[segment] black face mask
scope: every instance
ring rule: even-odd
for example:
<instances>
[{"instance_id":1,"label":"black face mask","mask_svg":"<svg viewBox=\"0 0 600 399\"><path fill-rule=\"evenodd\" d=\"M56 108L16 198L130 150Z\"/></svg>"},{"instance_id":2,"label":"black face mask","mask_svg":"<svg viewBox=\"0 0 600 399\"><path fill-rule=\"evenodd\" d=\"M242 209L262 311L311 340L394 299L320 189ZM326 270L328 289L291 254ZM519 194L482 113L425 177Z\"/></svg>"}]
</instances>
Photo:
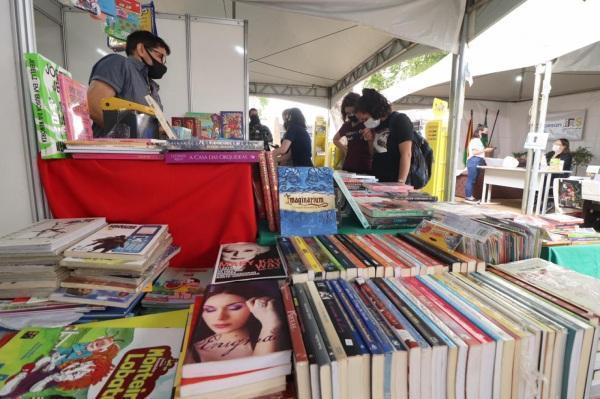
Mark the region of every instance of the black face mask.
<instances>
[{"instance_id":1,"label":"black face mask","mask_svg":"<svg viewBox=\"0 0 600 399\"><path fill-rule=\"evenodd\" d=\"M163 64L155 59L150 54L150 52L147 48L146 50L152 59L154 64L150 65L142 58L142 59L148 68L148 77L152 79L161 79L167 71L167 66Z\"/></svg>"},{"instance_id":2,"label":"black face mask","mask_svg":"<svg viewBox=\"0 0 600 399\"><path fill-rule=\"evenodd\" d=\"M258 115L251 115L250 118L250 124L255 125L260 123L260 119L259 119Z\"/></svg>"},{"instance_id":3,"label":"black face mask","mask_svg":"<svg viewBox=\"0 0 600 399\"><path fill-rule=\"evenodd\" d=\"M357 123L358 122L358 118L354 115L349 115L348 117L349 121L353 123Z\"/></svg>"}]
</instances>

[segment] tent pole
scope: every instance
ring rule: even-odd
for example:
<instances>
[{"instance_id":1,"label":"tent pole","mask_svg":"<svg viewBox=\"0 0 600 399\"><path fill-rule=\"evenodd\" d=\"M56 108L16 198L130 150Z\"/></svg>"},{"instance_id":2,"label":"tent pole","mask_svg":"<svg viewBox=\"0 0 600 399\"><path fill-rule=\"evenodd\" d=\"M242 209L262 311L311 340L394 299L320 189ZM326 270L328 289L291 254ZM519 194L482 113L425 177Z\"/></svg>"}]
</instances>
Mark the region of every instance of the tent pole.
<instances>
[{"instance_id":1,"label":"tent pole","mask_svg":"<svg viewBox=\"0 0 600 399\"><path fill-rule=\"evenodd\" d=\"M551 89L552 61L548 61L544 66L540 65L540 70L543 70L544 74L544 78L541 92L541 96L536 133L544 133L546 116L547 112L549 97ZM538 189L540 176L539 175L542 153L542 149L536 149L533 154L533 163L529 177L529 186L526 186L529 190L527 205L527 214L532 214L534 211L534 202L536 190ZM542 204L538 203L536 207L539 212ZM541 194L538 199L538 201L541 201Z\"/></svg>"},{"instance_id":2,"label":"tent pole","mask_svg":"<svg viewBox=\"0 0 600 399\"><path fill-rule=\"evenodd\" d=\"M451 85L449 111L447 159L445 190L445 200L451 202L455 200L456 178L456 167L459 150L459 138L464 105L465 88L464 84L465 78L465 53L467 42L467 38L468 14L463 18L458 54L453 55L452 70L452 78Z\"/></svg>"},{"instance_id":3,"label":"tent pole","mask_svg":"<svg viewBox=\"0 0 600 399\"><path fill-rule=\"evenodd\" d=\"M530 121L529 132L537 132L538 110L538 106L540 97L541 81L541 76L543 72L542 65L537 65L536 68L532 101L532 105L530 111ZM521 210L523 214L528 214L528 205L530 193L529 191L533 161L533 150L529 149L527 151L527 159L525 181L523 192L522 205Z\"/></svg>"}]
</instances>

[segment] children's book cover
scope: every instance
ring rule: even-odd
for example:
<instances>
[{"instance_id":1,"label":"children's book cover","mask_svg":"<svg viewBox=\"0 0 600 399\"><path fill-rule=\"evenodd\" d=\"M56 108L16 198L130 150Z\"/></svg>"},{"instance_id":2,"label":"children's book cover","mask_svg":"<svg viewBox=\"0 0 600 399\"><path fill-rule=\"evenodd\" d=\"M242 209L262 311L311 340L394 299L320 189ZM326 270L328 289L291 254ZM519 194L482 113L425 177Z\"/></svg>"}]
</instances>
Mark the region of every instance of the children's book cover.
<instances>
[{"instance_id":1,"label":"children's book cover","mask_svg":"<svg viewBox=\"0 0 600 399\"><path fill-rule=\"evenodd\" d=\"M278 171L280 218L281 236L307 236L337 234L337 228L334 187L333 184L333 170L329 168L295 167L279 167Z\"/></svg>"},{"instance_id":2,"label":"children's book cover","mask_svg":"<svg viewBox=\"0 0 600 399\"><path fill-rule=\"evenodd\" d=\"M77 327L55 328L30 328L22 330L0 349L0 397L15 398L131 398L166 398L172 396L173 384L184 333L184 328L116 328L104 325L106 327L85 328Z\"/></svg>"},{"instance_id":3,"label":"children's book cover","mask_svg":"<svg viewBox=\"0 0 600 399\"><path fill-rule=\"evenodd\" d=\"M212 113L210 117L212 123L213 139L223 139L224 137L222 133L222 119L221 115L217 113Z\"/></svg>"},{"instance_id":4,"label":"children's book cover","mask_svg":"<svg viewBox=\"0 0 600 399\"><path fill-rule=\"evenodd\" d=\"M167 304L184 303L193 303L196 296L201 296L208 285L211 281L214 270L213 268L207 269L193 269L167 268L159 277L153 285L152 292L147 294L143 300L144 304L155 303L163 303Z\"/></svg>"},{"instance_id":5,"label":"children's book cover","mask_svg":"<svg viewBox=\"0 0 600 399\"><path fill-rule=\"evenodd\" d=\"M222 132L221 136L225 139L234 139L243 140L243 113L236 111L221 111L221 120Z\"/></svg>"},{"instance_id":6,"label":"children's book cover","mask_svg":"<svg viewBox=\"0 0 600 399\"><path fill-rule=\"evenodd\" d=\"M61 288L50 295L50 300L61 302L86 304L110 306L121 308L126 308L142 294L118 291L96 290L88 288Z\"/></svg>"},{"instance_id":7,"label":"children's book cover","mask_svg":"<svg viewBox=\"0 0 600 399\"><path fill-rule=\"evenodd\" d=\"M60 95L62 103L62 109L65 121L66 132L68 140L93 140L92 123L89 112L87 98L87 86L65 75L59 74L58 78L60 89Z\"/></svg>"},{"instance_id":8,"label":"children's book cover","mask_svg":"<svg viewBox=\"0 0 600 399\"><path fill-rule=\"evenodd\" d=\"M286 277L286 270L282 263L278 252L275 246L264 246L248 242L222 244L221 245L213 277L213 284L226 283L236 281L241 281L261 279L282 279Z\"/></svg>"},{"instance_id":9,"label":"children's book cover","mask_svg":"<svg viewBox=\"0 0 600 399\"><path fill-rule=\"evenodd\" d=\"M198 129L198 133L197 137L200 139L213 139L218 138L219 132L219 128L215 131L211 113L189 112L184 115L187 117L192 117L196 119L196 124ZM218 122L220 124L220 118Z\"/></svg>"},{"instance_id":10,"label":"children's book cover","mask_svg":"<svg viewBox=\"0 0 600 399\"><path fill-rule=\"evenodd\" d=\"M76 237L80 236L82 237L92 231L106 224L104 218L66 218L64 219L49 219L38 222L18 231L0 237L0 248L4 248L22 245L26 245L30 246L59 244L61 240L72 236Z\"/></svg>"},{"instance_id":11,"label":"children's book cover","mask_svg":"<svg viewBox=\"0 0 600 399\"><path fill-rule=\"evenodd\" d=\"M84 257L117 258L138 257L147 257L152 251L167 231L167 225L148 225L126 224L110 224L65 251L65 256Z\"/></svg>"}]
</instances>

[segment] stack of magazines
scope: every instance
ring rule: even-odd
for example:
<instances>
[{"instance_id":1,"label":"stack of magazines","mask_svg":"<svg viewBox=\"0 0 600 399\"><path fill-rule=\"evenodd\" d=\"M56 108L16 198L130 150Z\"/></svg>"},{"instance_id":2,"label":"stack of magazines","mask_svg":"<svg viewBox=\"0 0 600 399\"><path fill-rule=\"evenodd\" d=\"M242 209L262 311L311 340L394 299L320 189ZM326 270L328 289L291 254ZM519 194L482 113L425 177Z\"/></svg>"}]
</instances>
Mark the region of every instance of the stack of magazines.
<instances>
[{"instance_id":1,"label":"stack of magazines","mask_svg":"<svg viewBox=\"0 0 600 399\"><path fill-rule=\"evenodd\" d=\"M142 307L149 309L162 310L187 308L195 302L196 298L201 297L208 284L210 283L213 273L213 269L197 269L167 268L158 278L152 287L152 291L146 294L141 303Z\"/></svg>"},{"instance_id":2,"label":"stack of magazines","mask_svg":"<svg viewBox=\"0 0 600 399\"><path fill-rule=\"evenodd\" d=\"M62 282L60 290L51 295L51 299L63 302L98 305L129 309L139 301L144 291L151 291L152 282L168 267L170 259L178 253L179 248L172 245L172 238L166 225L110 224L64 251L65 258L59 263L70 273Z\"/></svg>"},{"instance_id":3,"label":"stack of magazines","mask_svg":"<svg viewBox=\"0 0 600 399\"><path fill-rule=\"evenodd\" d=\"M106 225L105 218L84 218L82 219L58 219L44 220L0 238L0 298L32 297L30 296L46 297L58 288L60 282L65 276L64 271L57 266L62 257L62 251L67 247L89 235Z\"/></svg>"}]
</instances>

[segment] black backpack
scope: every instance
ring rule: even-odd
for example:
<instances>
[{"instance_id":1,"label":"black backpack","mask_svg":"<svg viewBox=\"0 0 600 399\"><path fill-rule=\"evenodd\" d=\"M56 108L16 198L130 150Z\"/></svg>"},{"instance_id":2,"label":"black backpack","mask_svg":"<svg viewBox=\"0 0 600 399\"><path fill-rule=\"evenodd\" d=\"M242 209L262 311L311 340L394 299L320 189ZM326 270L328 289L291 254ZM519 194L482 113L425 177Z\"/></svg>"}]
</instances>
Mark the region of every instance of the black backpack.
<instances>
[{"instance_id":1,"label":"black backpack","mask_svg":"<svg viewBox=\"0 0 600 399\"><path fill-rule=\"evenodd\" d=\"M431 177L433 158L433 151L426 139L416 132L413 131L411 164L410 169L409 176L406 183L412 185L415 189L419 189L425 186L429 181Z\"/></svg>"}]
</instances>

